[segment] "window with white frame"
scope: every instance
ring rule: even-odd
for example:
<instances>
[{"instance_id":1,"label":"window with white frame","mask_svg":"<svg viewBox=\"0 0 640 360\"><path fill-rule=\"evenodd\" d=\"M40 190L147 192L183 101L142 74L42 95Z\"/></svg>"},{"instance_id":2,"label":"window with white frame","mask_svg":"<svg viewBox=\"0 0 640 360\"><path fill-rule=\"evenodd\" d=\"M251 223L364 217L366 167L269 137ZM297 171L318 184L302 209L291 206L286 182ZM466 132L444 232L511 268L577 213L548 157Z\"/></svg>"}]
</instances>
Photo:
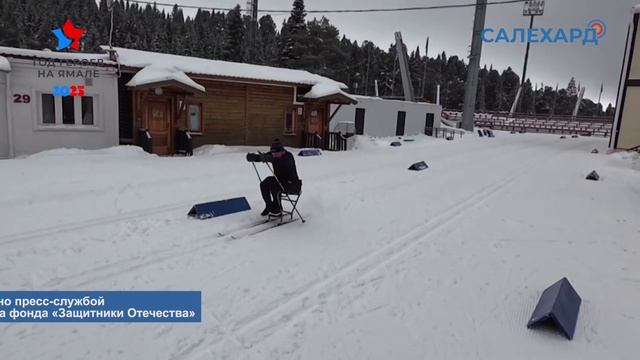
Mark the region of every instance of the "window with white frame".
<instances>
[{"instance_id":1,"label":"window with white frame","mask_svg":"<svg viewBox=\"0 0 640 360\"><path fill-rule=\"evenodd\" d=\"M198 103L193 104L188 104L188 129L190 132L198 134L203 132L202 104Z\"/></svg>"},{"instance_id":2,"label":"window with white frame","mask_svg":"<svg viewBox=\"0 0 640 360\"><path fill-rule=\"evenodd\" d=\"M284 134L287 135L294 135L295 133L295 115L294 110L290 110L285 113Z\"/></svg>"},{"instance_id":3,"label":"window with white frame","mask_svg":"<svg viewBox=\"0 0 640 360\"><path fill-rule=\"evenodd\" d=\"M81 127L86 126L96 126L95 117L95 96L79 96L73 97L69 96L61 97L55 97L51 94L42 93L41 96L41 125L46 126L54 125L75 126Z\"/></svg>"}]
</instances>

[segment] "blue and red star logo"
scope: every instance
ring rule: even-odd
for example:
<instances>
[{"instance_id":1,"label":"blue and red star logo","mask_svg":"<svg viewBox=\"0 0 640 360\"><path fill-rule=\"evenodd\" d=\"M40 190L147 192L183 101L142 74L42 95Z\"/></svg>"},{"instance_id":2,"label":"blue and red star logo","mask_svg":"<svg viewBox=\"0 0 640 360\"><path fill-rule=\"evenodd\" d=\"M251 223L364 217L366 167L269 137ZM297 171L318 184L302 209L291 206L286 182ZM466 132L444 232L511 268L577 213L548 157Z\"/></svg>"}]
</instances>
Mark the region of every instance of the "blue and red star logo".
<instances>
[{"instance_id":1,"label":"blue and red star logo","mask_svg":"<svg viewBox=\"0 0 640 360\"><path fill-rule=\"evenodd\" d=\"M71 48L72 50L79 51L80 49L80 39L87 31L83 28L76 27L68 18L62 27L63 28L57 28L51 31L57 37L57 43L56 50L62 50L67 48Z\"/></svg>"}]
</instances>

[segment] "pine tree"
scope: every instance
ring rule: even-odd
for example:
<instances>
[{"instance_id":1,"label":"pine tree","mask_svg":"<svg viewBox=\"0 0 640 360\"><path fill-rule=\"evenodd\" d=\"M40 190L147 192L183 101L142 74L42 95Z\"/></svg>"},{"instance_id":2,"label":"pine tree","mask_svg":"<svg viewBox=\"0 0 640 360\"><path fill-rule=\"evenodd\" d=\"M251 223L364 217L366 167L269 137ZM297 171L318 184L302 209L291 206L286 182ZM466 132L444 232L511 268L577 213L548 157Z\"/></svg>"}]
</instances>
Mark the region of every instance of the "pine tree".
<instances>
[{"instance_id":1,"label":"pine tree","mask_svg":"<svg viewBox=\"0 0 640 360\"><path fill-rule=\"evenodd\" d=\"M328 19L323 17L319 20L315 19L307 24L309 34L307 44L306 63L304 69L313 72L335 79L338 75L345 59L344 55L340 50L339 32L337 28L330 24Z\"/></svg>"},{"instance_id":2,"label":"pine tree","mask_svg":"<svg viewBox=\"0 0 640 360\"><path fill-rule=\"evenodd\" d=\"M258 29L256 42L257 52L257 62L261 64L270 65L274 65L277 63L278 43L278 36L275 22L269 14L260 18L258 24Z\"/></svg>"},{"instance_id":3,"label":"pine tree","mask_svg":"<svg viewBox=\"0 0 640 360\"><path fill-rule=\"evenodd\" d=\"M305 19L306 15L304 1L302 0L294 0L293 4L293 8L288 19L283 27L282 33L283 37L281 56L281 65L294 68L303 68L309 64L305 57L307 54L308 31Z\"/></svg>"},{"instance_id":4,"label":"pine tree","mask_svg":"<svg viewBox=\"0 0 640 360\"><path fill-rule=\"evenodd\" d=\"M0 45L16 47L26 47L26 44L24 40L24 18L25 12L21 0L7 0L3 2L0 15Z\"/></svg>"},{"instance_id":5,"label":"pine tree","mask_svg":"<svg viewBox=\"0 0 640 360\"><path fill-rule=\"evenodd\" d=\"M210 58L215 59L222 59L224 51L223 47L224 47L226 32L226 17L224 13L220 12L215 12L217 13L212 14L210 23L208 27L209 31L213 41L212 52Z\"/></svg>"},{"instance_id":6,"label":"pine tree","mask_svg":"<svg viewBox=\"0 0 640 360\"><path fill-rule=\"evenodd\" d=\"M170 52L174 54L182 55L185 53L184 34L184 16L182 10L176 5L174 5L170 18L168 32L169 44L168 44Z\"/></svg>"},{"instance_id":7,"label":"pine tree","mask_svg":"<svg viewBox=\"0 0 640 360\"><path fill-rule=\"evenodd\" d=\"M240 12L240 5L235 5L237 6L228 12L226 19L226 33L223 54L223 59L229 61L242 62L244 58L244 51L243 47L244 41L244 24Z\"/></svg>"}]
</instances>

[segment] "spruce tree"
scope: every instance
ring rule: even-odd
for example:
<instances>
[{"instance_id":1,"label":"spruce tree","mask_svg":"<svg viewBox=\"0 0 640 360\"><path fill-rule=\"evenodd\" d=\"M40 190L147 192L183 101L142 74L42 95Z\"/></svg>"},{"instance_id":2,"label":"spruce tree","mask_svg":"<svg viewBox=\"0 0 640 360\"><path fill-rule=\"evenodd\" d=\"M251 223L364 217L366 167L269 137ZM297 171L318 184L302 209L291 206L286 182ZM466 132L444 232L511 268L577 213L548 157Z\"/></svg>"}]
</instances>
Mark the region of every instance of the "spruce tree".
<instances>
[{"instance_id":1,"label":"spruce tree","mask_svg":"<svg viewBox=\"0 0 640 360\"><path fill-rule=\"evenodd\" d=\"M243 47L244 39L244 24L240 12L240 5L235 5L237 6L228 12L226 19L226 33L223 54L223 59L229 61L242 62L244 58L244 51Z\"/></svg>"},{"instance_id":2,"label":"spruce tree","mask_svg":"<svg viewBox=\"0 0 640 360\"><path fill-rule=\"evenodd\" d=\"M309 64L308 59L305 58L307 54L308 31L305 19L306 15L304 1L302 0L294 0L293 4L293 8L287 21L283 28L283 47L281 53L281 65L293 68L303 68Z\"/></svg>"},{"instance_id":3,"label":"spruce tree","mask_svg":"<svg viewBox=\"0 0 640 360\"><path fill-rule=\"evenodd\" d=\"M277 61L278 40L278 36L275 22L270 15L265 15L259 19L258 26L258 30L256 42L257 56L258 63L268 65L275 65Z\"/></svg>"}]
</instances>

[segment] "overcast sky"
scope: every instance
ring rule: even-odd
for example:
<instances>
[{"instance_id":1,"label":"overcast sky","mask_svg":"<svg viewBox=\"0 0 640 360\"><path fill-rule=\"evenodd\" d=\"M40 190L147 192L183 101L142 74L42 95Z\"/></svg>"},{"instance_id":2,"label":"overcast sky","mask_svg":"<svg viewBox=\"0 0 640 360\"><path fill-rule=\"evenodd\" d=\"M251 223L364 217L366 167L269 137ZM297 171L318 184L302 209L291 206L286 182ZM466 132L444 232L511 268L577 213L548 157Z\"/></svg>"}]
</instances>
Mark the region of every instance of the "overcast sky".
<instances>
[{"instance_id":1,"label":"overcast sky","mask_svg":"<svg viewBox=\"0 0 640 360\"><path fill-rule=\"evenodd\" d=\"M587 89L585 96L597 101L600 85L604 82L603 106L615 101L631 7L638 4L640 0L547 0L544 17L536 17L534 27L555 28L585 28L591 19L601 19L606 23L607 33L598 46L584 46L580 43L532 44L528 73L533 83L565 87L572 76ZM347 37L357 41L369 40L386 50L394 40L394 31L401 31L409 49L415 49L419 44L423 55L425 39L430 36L429 56L445 51L449 55L467 56L471 40L474 8L469 8L403 12L352 14L326 14L327 18ZM400 0L396 1L380 0L305 0L306 9L382 8L470 3L476 0ZM510 65L519 75L522 71L524 56L524 44L503 43L497 44L484 43L481 62L500 70ZM528 27L529 18L522 15L522 3L501 5L490 5L487 10L486 27L511 29ZM173 0L179 4L197 5L207 7L233 7L238 0ZM290 9L293 0L259 0L259 9ZM287 15L272 15L279 26ZM309 14L308 19L323 15ZM246 0L239 4L245 8Z\"/></svg>"}]
</instances>

